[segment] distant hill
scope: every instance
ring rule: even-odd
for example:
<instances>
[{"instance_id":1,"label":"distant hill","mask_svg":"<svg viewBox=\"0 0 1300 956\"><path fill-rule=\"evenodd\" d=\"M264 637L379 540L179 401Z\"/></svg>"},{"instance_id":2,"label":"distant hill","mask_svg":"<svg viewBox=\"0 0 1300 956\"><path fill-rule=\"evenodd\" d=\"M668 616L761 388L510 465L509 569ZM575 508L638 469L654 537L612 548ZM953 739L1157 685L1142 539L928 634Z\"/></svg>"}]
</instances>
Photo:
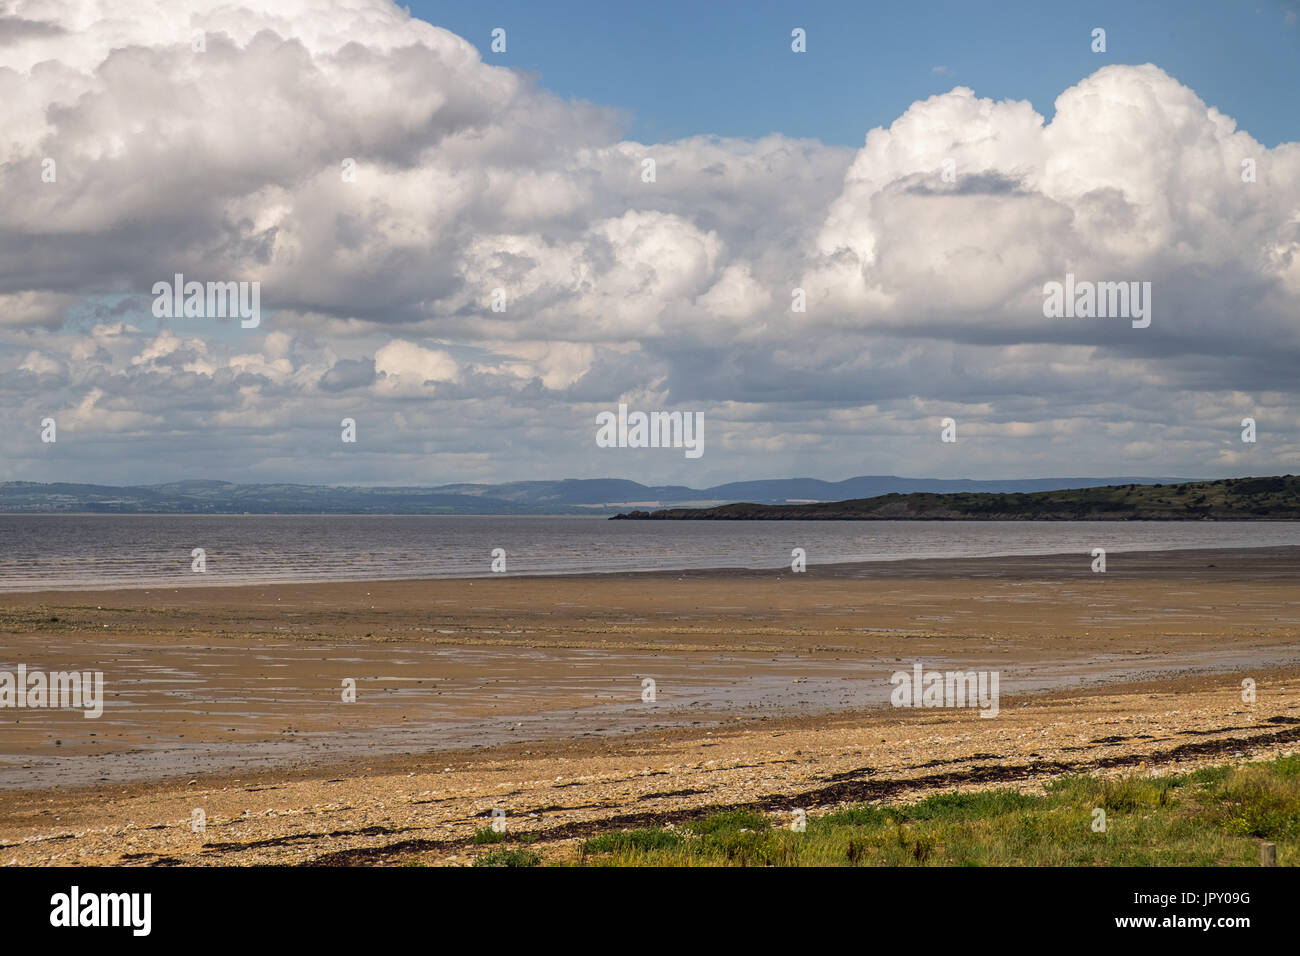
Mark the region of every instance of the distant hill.
<instances>
[{"instance_id":1,"label":"distant hill","mask_svg":"<svg viewBox=\"0 0 1300 956\"><path fill-rule=\"evenodd\" d=\"M630 504L701 506L743 501L772 504L865 498L891 493L932 492L1028 492L1134 482L1144 484L1185 480L1177 478L1056 478L979 481L963 479L921 479L890 476L861 476L835 482L809 478L767 479L729 483L698 489L680 485L648 486L631 480L607 478L522 481L502 484L459 484L439 486L431 490L444 493L489 497L525 505L573 506L588 507Z\"/></svg>"},{"instance_id":2,"label":"distant hill","mask_svg":"<svg viewBox=\"0 0 1300 956\"><path fill-rule=\"evenodd\" d=\"M993 493L1030 492L1083 488L1125 483L1150 484L1182 481L1187 479L1163 477L1051 478L1000 480L940 479L903 478L892 476L860 476L836 482L807 478L760 480L730 483L711 487L695 494L707 496L719 502L749 502L775 504L806 502L834 502L847 499L876 497L887 494L977 492Z\"/></svg>"},{"instance_id":3,"label":"distant hill","mask_svg":"<svg viewBox=\"0 0 1300 956\"><path fill-rule=\"evenodd\" d=\"M342 488L288 484L241 485L210 481L187 481L154 486L118 487L83 484L8 482L0 484L0 513L223 514L518 514L556 513L554 508L538 507L488 497L441 493L427 488ZM580 509L566 508L562 513L573 513Z\"/></svg>"},{"instance_id":4,"label":"distant hill","mask_svg":"<svg viewBox=\"0 0 1300 956\"><path fill-rule=\"evenodd\" d=\"M709 508L636 511L612 516L620 519L677 520L1185 520L1216 519L1247 520L1300 520L1300 477L1289 475L1150 485L1130 483L1100 487L1005 494L975 493L917 493L798 505L730 504Z\"/></svg>"},{"instance_id":5,"label":"distant hill","mask_svg":"<svg viewBox=\"0 0 1300 956\"><path fill-rule=\"evenodd\" d=\"M605 514L625 508L656 508L672 504L697 507L744 501L762 504L837 500L909 492L1033 492L1121 483L1151 484L1163 478L1058 478L987 481L903 478L892 476L863 476L834 482L808 478L772 479L733 483L698 489L682 486L650 486L624 479L583 479L541 480L494 484L454 484L431 487L337 487L301 484L241 484L212 480L190 480L151 485L120 487L91 484L18 482L0 482L0 513L71 513L296 514Z\"/></svg>"}]
</instances>

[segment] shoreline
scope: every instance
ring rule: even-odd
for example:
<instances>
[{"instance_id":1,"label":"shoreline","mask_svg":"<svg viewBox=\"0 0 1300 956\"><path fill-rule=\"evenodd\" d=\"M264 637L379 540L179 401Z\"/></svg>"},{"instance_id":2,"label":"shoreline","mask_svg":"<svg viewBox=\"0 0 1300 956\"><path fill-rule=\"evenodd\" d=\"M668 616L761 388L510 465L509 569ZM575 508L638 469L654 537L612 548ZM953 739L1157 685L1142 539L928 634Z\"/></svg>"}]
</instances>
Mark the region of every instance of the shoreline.
<instances>
[{"instance_id":1,"label":"shoreline","mask_svg":"<svg viewBox=\"0 0 1300 956\"><path fill-rule=\"evenodd\" d=\"M997 671L1010 695L1169 674L1287 666L1300 658L1299 548L1136 552L1113 555L1106 574L1092 574L1088 555L931 559L811 566L807 572L707 569L693 571L146 589L0 594L0 660L53 671L102 671L107 689L103 716L88 721L75 711L0 710L6 728L0 755L0 789L19 787L27 779L68 785L87 775L107 781L195 772L204 765L251 761L282 765L357 750L433 751L464 743L495 745L513 738L563 734L612 735L654 727L714 723L750 712L823 715L888 703L890 674L917 661L942 669ZM653 706L641 699L646 679L657 682ZM350 679L357 701L343 703L340 688Z\"/></svg>"},{"instance_id":2,"label":"shoreline","mask_svg":"<svg viewBox=\"0 0 1300 956\"><path fill-rule=\"evenodd\" d=\"M494 848L474 842L495 807L505 809L513 840L523 836L548 862L572 862L584 837L635 827L669 827L727 810L753 809L786 826L791 807L804 808L810 817L862 802L909 803L936 793L968 792L1005 785L1033 794L1061 775L1178 774L1217 764L1270 759L1300 752L1300 667L1258 675L1269 696L1253 706L1240 703L1235 682L1218 677L1133 683L1008 699L1004 719L987 723L967 711L848 712L825 718L756 718L709 730L689 728L639 733L616 741L564 739L431 754L390 756L278 769L250 769L147 782L0 792L0 862L9 865L309 865L468 865ZM205 829L196 833L191 825L195 808L205 811Z\"/></svg>"},{"instance_id":3,"label":"shoreline","mask_svg":"<svg viewBox=\"0 0 1300 956\"><path fill-rule=\"evenodd\" d=\"M1088 554L927 559L808 566L807 572L713 569L568 575L0 594L0 669L20 660L31 669L103 671L106 703L99 720L60 710L0 710L0 833L5 858L161 861L171 856L139 831L145 819L167 845L181 841L186 862L318 860L337 852L379 852L373 862L406 857L373 849L432 826L460 843L426 851L457 859L495 794L531 792L537 821L554 821L550 806L567 808L557 826L600 826L626 809L623 791L654 795L653 813L694 813L705 801L735 807L834 789L820 771L874 767L869 783L895 794L925 767L957 761L946 780L1037 779L1036 761L1082 767L1080 753L1123 762L1169 738L1163 731L1080 733L1090 724L1178 726L1179 745L1254 735L1261 753L1286 750L1300 718L1300 547L1113 552L1105 574L1092 573ZM905 710L889 707L890 675L918 664L938 670L987 671L1001 674L1001 712L990 720L969 709ZM171 811L198 791L214 795L213 829L231 836L197 843ZM310 805L325 834L278 842ZM732 771L714 779L708 762L723 751L738 754ZM1259 684L1259 704L1242 704L1240 683L1247 676ZM125 857L124 833L155 856ZM357 701L344 703L339 687L354 679ZM642 699L644 679L655 680L655 700ZM576 765L590 778L567 789ZM410 812L384 824L399 803Z\"/></svg>"},{"instance_id":4,"label":"shoreline","mask_svg":"<svg viewBox=\"0 0 1300 956\"><path fill-rule=\"evenodd\" d=\"M260 579L198 583L185 576L186 585L163 581L140 584L93 584L7 590L0 583L0 607L7 598L65 594L103 594L119 592L206 590L211 589L250 589L258 587L410 584L432 582L492 581L504 578L537 580L592 579L598 580L628 576L669 577L712 575L747 577L791 573L788 562L769 568L753 568L740 566L694 567L598 571L515 571L502 575L478 572L456 575L393 577L352 577ZM809 562L807 573L859 575L863 572L888 566L903 566L906 574L929 570L946 574L971 562L1008 561L1046 561L1047 568L1061 568L1068 562L1087 561L1083 552L1039 551L1019 551L974 555L888 557L851 561ZM1299 545L1286 545L1199 547L1171 547L1160 549L1140 549L1107 548L1107 554L1141 559L1151 568L1149 562L1158 556L1170 554L1212 556L1225 554L1300 554Z\"/></svg>"},{"instance_id":5,"label":"shoreline","mask_svg":"<svg viewBox=\"0 0 1300 956\"><path fill-rule=\"evenodd\" d=\"M56 756L38 752L0 754L0 793L84 786L93 778L98 785L163 784L190 777L256 772L279 773L302 766L329 769L423 755L436 761L442 755L494 752L508 746L544 747L560 737L616 743L644 736L682 730L718 730L739 722L774 719L835 720L851 714L866 723L898 712L888 704L888 666L879 661L871 677L858 677L855 688L830 683L793 690L788 684L808 684L813 678L788 676L808 671L797 665L761 681L746 677L756 688L724 684L703 688L709 698L700 710L692 710L700 700L653 715L634 713L635 705L599 704L541 709L416 725L380 721L361 728L285 729L282 738L204 740L185 745L176 739L136 744L131 749L94 752L84 746ZM1176 661L1147 662L1139 671L1120 659L1100 665L1080 659L1059 662L1003 684L1002 699L1027 700L1142 683L1173 689L1188 681L1248 672L1255 680L1300 669L1300 650L1278 645L1226 661L1206 653ZM929 658L926 670L969 667L964 658ZM729 660L753 670L758 661L735 656ZM770 708L772 715L755 719L754 712ZM742 700L725 700L727 694L744 693Z\"/></svg>"}]
</instances>

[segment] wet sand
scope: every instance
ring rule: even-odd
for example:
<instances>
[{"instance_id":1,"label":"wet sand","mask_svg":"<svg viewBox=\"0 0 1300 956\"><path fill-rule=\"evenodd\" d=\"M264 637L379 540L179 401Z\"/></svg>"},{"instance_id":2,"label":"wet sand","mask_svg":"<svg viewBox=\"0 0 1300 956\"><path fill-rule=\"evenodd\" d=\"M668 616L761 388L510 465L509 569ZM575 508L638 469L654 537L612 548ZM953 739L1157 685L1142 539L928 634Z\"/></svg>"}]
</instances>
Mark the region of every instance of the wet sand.
<instances>
[{"instance_id":1,"label":"wet sand","mask_svg":"<svg viewBox=\"0 0 1300 956\"><path fill-rule=\"evenodd\" d=\"M534 840L527 845L551 862L574 861L582 838L614 829L679 825L725 808L748 808L768 814L775 825L788 825L795 807L813 817L849 803L909 802L931 794L1007 785L1031 793L1061 774L1175 773L1215 764L1274 758L1300 750L1300 669L1258 673L1258 702L1243 704L1236 675L1133 684L1007 699L997 720L981 720L974 711L905 711L889 709L815 717L744 718L707 730L696 727L599 739L560 739L481 750L395 756L323 767L212 774L177 781L0 793L0 865L466 865L495 848L474 845L474 832L488 825L493 809L505 810L508 832Z\"/></svg>"},{"instance_id":2,"label":"wet sand","mask_svg":"<svg viewBox=\"0 0 1300 956\"><path fill-rule=\"evenodd\" d=\"M1092 574L1090 555L914 561L810 567L808 571L703 571L556 577L533 577L0 595L0 669L103 670L107 703L99 720L60 710L0 710L0 838L12 844L38 835L45 823L20 809L52 799L67 813L111 828L118 796L129 792L149 805L235 775L347 791L360 786L359 762L440 774L444 759L470 775L518 750L529 773L550 780L557 747L614 757L662 739L695 754L713 733L739 734L747 748L779 721L824 747L835 727L910 726L918 719L951 723L964 736L1004 731L1012 716L983 721L976 710L902 712L888 706L889 675L918 661L936 670L997 670L1004 699L1035 709L1059 693L1086 723L1090 696L1141 680L1171 697L1176 713L1191 703L1226 727L1242 676L1278 684L1264 720L1295 712L1295 689L1285 678L1300 662L1300 548L1111 554L1106 574ZM671 769L658 777L664 792L700 790ZM469 779L463 799L443 793L454 818L472 803ZM1059 748L1070 722L1065 718L1042 745ZM1209 680L1216 689L1209 700L1183 690ZM932 742L911 756L922 764L944 749ZM345 678L356 680L356 703L341 699ZM646 678L655 680L655 700L642 700Z\"/></svg>"}]
</instances>

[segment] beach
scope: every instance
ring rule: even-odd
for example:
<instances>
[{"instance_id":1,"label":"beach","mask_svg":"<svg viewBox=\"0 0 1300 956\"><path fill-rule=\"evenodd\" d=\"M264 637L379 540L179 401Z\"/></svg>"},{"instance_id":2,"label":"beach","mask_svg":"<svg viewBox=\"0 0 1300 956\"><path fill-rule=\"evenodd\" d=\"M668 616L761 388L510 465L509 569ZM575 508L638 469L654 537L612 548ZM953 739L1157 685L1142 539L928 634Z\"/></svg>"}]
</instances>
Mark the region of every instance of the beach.
<instances>
[{"instance_id":1,"label":"beach","mask_svg":"<svg viewBox=\"0 0 1300 956\"><path fill-rule=\"evenodd\" d=\"M724 570L22 593L0 594L0 660L48 670L102 670L106 689L103 716L91 720L74 710L5 710L0 762L0 859L7 863L465 863L476 851L470 839L498 807L559 859L577 837L631 820L671 822L717 807L756 807L772 814L991 783L1033 786L1066 771L1106 772L1291 752L1300 736L1300 548L1222 549L1110 554L1106 572L1094 574L1088 554L810 565L807 571ZM891 707L891 676L917 666L999 674L1001 701L994 720L975 709ZM1242 680L1254 681L1255 701L1243 701ZM202 833L191 826L196 808L205 813Z\"/></svg>"}]
</instances>

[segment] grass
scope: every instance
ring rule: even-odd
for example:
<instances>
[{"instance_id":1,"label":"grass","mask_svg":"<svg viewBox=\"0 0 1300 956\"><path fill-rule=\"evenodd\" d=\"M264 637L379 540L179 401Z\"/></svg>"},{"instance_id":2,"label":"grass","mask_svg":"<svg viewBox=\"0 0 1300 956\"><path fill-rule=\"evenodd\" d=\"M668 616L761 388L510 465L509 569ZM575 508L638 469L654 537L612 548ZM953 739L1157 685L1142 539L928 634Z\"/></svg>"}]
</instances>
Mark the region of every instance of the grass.
<instances>
[{"instance_id":1,"label":"grass","mask_svg":"<svg viewBox=\"0 0 1300 956\"><path fill-rule=\"evenodd\" d=\"M1122 866L1259 866L1261 840L1277 843L1279 865L1300 864L1300 754L1262 763L1210 767L1186 774L1155 778L1135 775L1117 778L1070 776L1051 781L1041 794L1026 794L1010 789L939 793L907 806L857 805L819 816L808 815L804 833L790 830L788 813L774 825L771 817L749 810L730 811L697 820L675 829L646 829L602 834L581 843L579 865L652 866L982 866ZM1105 831L1094 830L1098 809L1105 812Z\"/></svg>"},{"instance_id":2,"label":"grass","mask_svg":"<svg viewBox=\"0 0 1300 956\"><path fill-rule=\"evenodd\" d=\"M473 865L477 867L535 867L542 861L540 855L532 851L524 850L498 850L476 859Z\"/></svg>"},{"instance_id":3,"label":"grass","mask_svg":"<svg viewBox=\"0 0 1300 956\"><path fill-rule=\"evenodd\" d=\"M474 844L478 845L499 843L504 842L508 839L508 834L504 831L498 831L489 826L477 829L474 834L473 839Z\"/></svg>"}]
</instances>

